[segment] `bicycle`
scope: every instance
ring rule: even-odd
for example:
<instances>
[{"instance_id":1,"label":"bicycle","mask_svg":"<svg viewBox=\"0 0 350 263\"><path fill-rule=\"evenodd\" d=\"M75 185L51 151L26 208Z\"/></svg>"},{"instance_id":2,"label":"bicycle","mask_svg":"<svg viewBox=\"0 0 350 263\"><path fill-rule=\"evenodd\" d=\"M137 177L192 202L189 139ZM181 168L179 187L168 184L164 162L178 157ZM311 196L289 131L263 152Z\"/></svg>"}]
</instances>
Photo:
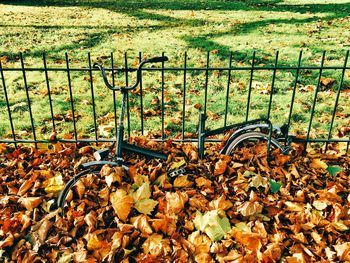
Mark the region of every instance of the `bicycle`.
<instances>
[{"instance_id":1,"label":"bicycle","mask_svg":"<svg viewBox=\"0 0 350 263\"><path fill-rule=\"evenodd\" d=\"M122 95L121 111L117 133L115 152L112 156L109 149L98 150L94 153L95 161L88 162L81 165L82 171L69 180L59 195L57 201L57 207L62 209L62 217L64 214L64 210L68 193L85 176L86 181L83 187L94 185L94 180L104 180L98 176L102 167L107 164L113 167L122 167L127 173L129 169L124 163L122 156L123 151L131 152L158 159L165 160L169 157L167 154L137 146L124 141L124 122L125 108L127 101L127 95L129 91L134 89L140 84L142 68L146 63L155 63L168 61L168 57L163 56L144 60L139 65L136 71L137 75L136 83L131 86L115 87L110 84L107 78L105 70L101 65L95 63L93 67L100 70L105 85L112 91L120 91ZM223 154L232 155L236 149L246 142L256 142L262 140L267 142L267 152L269 157L271 149L278 148L285 154L290 151L291 136L287 135L287 131L286 127L275 127L268 119L258 119L227 126L214 130L205 130L205 123L206 117L204 113L200 114L198 134L198 152L201 159L204 157L204 149L205 139L210 136L217 135L233 129L236 129L220 152ZM167 175L172 178L176 177L187 172L186 168L179 168L179 169L167 172ZM92 195L91 198L97 198ZM265 130L269 132L262 132Z\"/></svg>"}]
</instances>

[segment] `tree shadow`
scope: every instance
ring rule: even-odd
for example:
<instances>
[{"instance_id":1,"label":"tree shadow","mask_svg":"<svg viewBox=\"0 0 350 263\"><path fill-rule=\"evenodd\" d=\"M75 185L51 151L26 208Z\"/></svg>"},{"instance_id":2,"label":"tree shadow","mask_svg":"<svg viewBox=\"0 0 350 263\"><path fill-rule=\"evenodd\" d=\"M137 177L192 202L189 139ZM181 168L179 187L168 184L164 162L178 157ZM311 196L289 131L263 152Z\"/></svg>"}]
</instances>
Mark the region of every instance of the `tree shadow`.
<instances>
[{"instance_id":1,"label":"tree shadow","mask_svg":"<svg viewBox=\"0 0 350 263\"><path fill-rule=\"evenodd\" d=\"M181 37L187 44L189 48L196 48L207 51L215 49L220 51L219 55L223 60L231 50L229 46L219 44L211 39L229 34L243 34L251 32L259 28L267 26L271 24L297 24L313 22L321 18L316 14L328 14L322 17L323 20L329 20L347 16L350 12L350 2L346 3L320 4L304 4L292 5L284 4L282 0L244 0L239 1L227 0L202 1L196 0L190 0L186 1L180 0L168 0L158 1L154 0L126 1L115 1L82 0L73 2L66 0L44 0L40 1L28 0L24 0L14 1L6 0L1 3L12 5L39 6L51 6L70 7L75 6L91 8L102 8L116 12L123 13L141 20L145 19L161 22L158 26L164 28L184 26L203 26L208 22L202 19L184 18L176 18L162 14L152 13L151 10L211 10L244 11L287 12L315 14L316 16L304 19L276 19L260 20L238 25L231 29L222 32L198 35L196 36L189 35ZM62 49L79 48L79 45L69 45L61 47ZM92 45L98 45L101 41L91 41Z\"/></svg>"},{"instance_id":2,"label":"tree shadow","mask_svg":"<svg viewBox=\"0 0 350 263\"><path fill-rule=\"evenodd\" d=\"M64 45L57 47L53 48L49 50L37 50L27 51L23 52L24 57L40 58L43 56L43 52L45 52L47 56L48 56L59 59L59 53L66 51L75 50L81 48L81 44L77 43L73 43L71 44ZM87 34L88 38L87 36L86 43L83 45L86 47L93 47L99 44L108 36L108 32L102 32L104 33L99 33ZM18 54L10 52L1 52L1 56L6 56L11 61L15 61L19 59L19 58Z\"/></svg>"}]
</instances>

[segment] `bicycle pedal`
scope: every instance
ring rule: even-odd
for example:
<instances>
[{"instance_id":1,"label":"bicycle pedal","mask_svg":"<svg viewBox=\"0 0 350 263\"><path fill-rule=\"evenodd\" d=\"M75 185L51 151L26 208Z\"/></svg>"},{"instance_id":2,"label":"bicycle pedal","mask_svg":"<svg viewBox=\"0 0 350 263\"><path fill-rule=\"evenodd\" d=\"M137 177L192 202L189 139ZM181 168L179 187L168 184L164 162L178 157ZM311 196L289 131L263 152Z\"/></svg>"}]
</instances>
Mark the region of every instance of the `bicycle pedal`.
<instances>
[{"instance_id":1,"label":"bicycle pedal","mask_svg":"<svg viewBox=\"0 0 350 263\"><path fill-rule=\"evenodd\" d=\"M175 170L168 173L169 177L173 178L178 176L181 175L182 175L187 172L185 168L182 168Z\"/></svg>"}]
</instances>

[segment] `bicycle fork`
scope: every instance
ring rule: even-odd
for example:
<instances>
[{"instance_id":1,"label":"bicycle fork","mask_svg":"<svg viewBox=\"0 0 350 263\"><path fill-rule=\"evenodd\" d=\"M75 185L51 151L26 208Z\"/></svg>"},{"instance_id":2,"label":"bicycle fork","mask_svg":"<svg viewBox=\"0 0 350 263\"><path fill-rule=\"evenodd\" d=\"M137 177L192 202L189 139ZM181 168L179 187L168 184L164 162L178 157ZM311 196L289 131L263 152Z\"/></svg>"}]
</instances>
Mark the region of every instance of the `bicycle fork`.
<instances>
[{"instance_id":1,"label":"bicycle fork","mask_svg":"<svg viewBox=\"0 0 350 263\"><path fill-rule=\"evenodd\" d=\"M207 116L203 113L201 113L199 117L199 121L198 136L198 146L199 158L202 159L204 158L204 148L205 138L204 134L205 128L205 122L207 118Z\"/></svg>"},{"instance_id":2,"label":"bicycle fork","mask_svg":"<svg viewBox=\"0 0 350 263\"><path fill-rule=\"evenodd\" d=\"M122 100L121 113L117 130L117 135L116 133L117 139L116 137L117 141L115 151L115 156L114 158L116 163L120 166L121 166L123 162L122 153L122 149L124 134L124 122L125 108L127 101L127 90L124 90L122 87L121 91L122 95Z\"/></svg>"}]
</instances>

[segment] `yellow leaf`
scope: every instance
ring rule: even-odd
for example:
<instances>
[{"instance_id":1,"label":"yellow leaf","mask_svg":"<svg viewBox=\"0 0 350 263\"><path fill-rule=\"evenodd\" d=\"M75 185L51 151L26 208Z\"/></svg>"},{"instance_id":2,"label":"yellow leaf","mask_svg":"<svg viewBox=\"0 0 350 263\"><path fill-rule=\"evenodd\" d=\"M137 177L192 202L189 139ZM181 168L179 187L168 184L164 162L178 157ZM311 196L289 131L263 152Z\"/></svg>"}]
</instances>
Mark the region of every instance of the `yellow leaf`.
<instances>
[{"instance_id":1,"label":"yellow leaf","mask_svg":"<svg viewBox=\"0 0 350 263\"><path fill-rule=\"evenodd\" d=\"M140 201L138 200L146 199L150 198L151 195L150 186L149 182L146 182L142 184L136 191L131 193L131 195L134 199L135 202Z\"/></svg>"},{"instance_id":2,"label":"yellow leaf","mask_svg":"<svg viewBox=\"0 0 350 263\"><path fill-rule=\"evenodd\" d=\"M151 214L155 207L158 203L157 201L150 199L143 199L141 200L140 200L135 203L135 207L140 213L147 214Z\"/></svg>"},{"instance_id":3,"label":"yellow leaf","mask_svg":"<svg viewBox=\"0 0 350 263\"><path fill-rule=\"evenodd\" d=\"M199 230L196 231L191 233L188 237L188 241L194 245L195 247L195 255L198 255L204 253L209 253L210 251L211 240L210 240L208 236L204 235L201 235Z\"/></svg>"},{"instance_id":4,"label":"yellow leaf","mask_svg":"<svg viewBox=\"0 0 350 263\"><path fill-rule=\"evenodd\" d=\"M287 201L284 203L288 211L299 212L304 211L304 204L300 203L293 202L289 201Z\"/></svg>"},{"instance_id":5,"label":"yellow leaf","mask_svg":"<svg viewBox=\"0 0 350 263\"><path fill-rule=\"evenodd\" d=\"M134 203L134 202L133 198L129 195L122 189L118 189L117 191L110 194L110 201L112 205L113 208L117 214L118 218L124 221L126 221L129 214Z\"/></svg>"},{"instance_id":6,"label":"yellow leaf","mask_svg":"<svg viewBox=\"0 0 350 263\"><path fill-rule=\"evenodd\" d=\"M54 193L58 194L58 192L59 192L63 189L65 185L61 174L59 172L57 175L44 181L43 186L45 187L45 191L48 193Z\"/></svg>"},{"instance_id":7,"label":"yellow leaf","mask_svg":"<svg viewBox=\"0 0 350 263\"><path fill-rule=\"evenodd\" d=\"M312 168L319 169L327 169L328 165L320 159L313 159L310 165Z\"/></svg>"},{"instance_id":8,"label":"yellow leaf","mask_svg":"<svg viewBox=\"0 0 350 263\"><path fill-rule=\"evenodd\" d=\"M347 231L349 228L345 225L343 221L337 221L339 222L334 222L330 224L337 230L340 231Z\"/></svg>"},{"instance_id":9,"label":"yellow leaf","mask_svg":"<svg viewBox=\"0 0 350 263\"><path fill-rule=\"evenodd\" d=\"M88 235L88 239L87 246L88 250L96 250L100 248L101 248L102 244L100 240L98 238L96 234L90 234Z\"/></svg>"},{"instance_id":10,"label":"yellow leaf","mask_svg":"<svg viewBox=\"0 0 350 263\"><path fill-rule=\"evenodd\" d=\"M186 165L186 160L185 162L184 158L181 158L183 159L177 162L172 163L172 164L169 169L170 171L172 170L179 169L181 166Z\"/></svg>"},{"instance_id":11,"label":"yellow leaf","mask_svg":"<svg viewBox=\"0 0 350 263\"><path fill-rule=\"evenodd\" d=\"M327 203L324 201L315 200L313 203L313 206L318 210L325 210L323 209L327 208Z\"/></svg>"},{"instance_id":12,"label":"yellow leaf","mask_svg":"<svg viewBox=\"0 0 350 263\"><path fill-rule=\"evenodd\" d=\"M156 256L161 256L159 255L166 256L167 256L167 254L171 253L172 250L171 249L169 243L167 243L164 239L163 241L162 235L154 233L146 239L142 246L143 249L146 254L150 254Z\"/></svg>"}]
</instances>

